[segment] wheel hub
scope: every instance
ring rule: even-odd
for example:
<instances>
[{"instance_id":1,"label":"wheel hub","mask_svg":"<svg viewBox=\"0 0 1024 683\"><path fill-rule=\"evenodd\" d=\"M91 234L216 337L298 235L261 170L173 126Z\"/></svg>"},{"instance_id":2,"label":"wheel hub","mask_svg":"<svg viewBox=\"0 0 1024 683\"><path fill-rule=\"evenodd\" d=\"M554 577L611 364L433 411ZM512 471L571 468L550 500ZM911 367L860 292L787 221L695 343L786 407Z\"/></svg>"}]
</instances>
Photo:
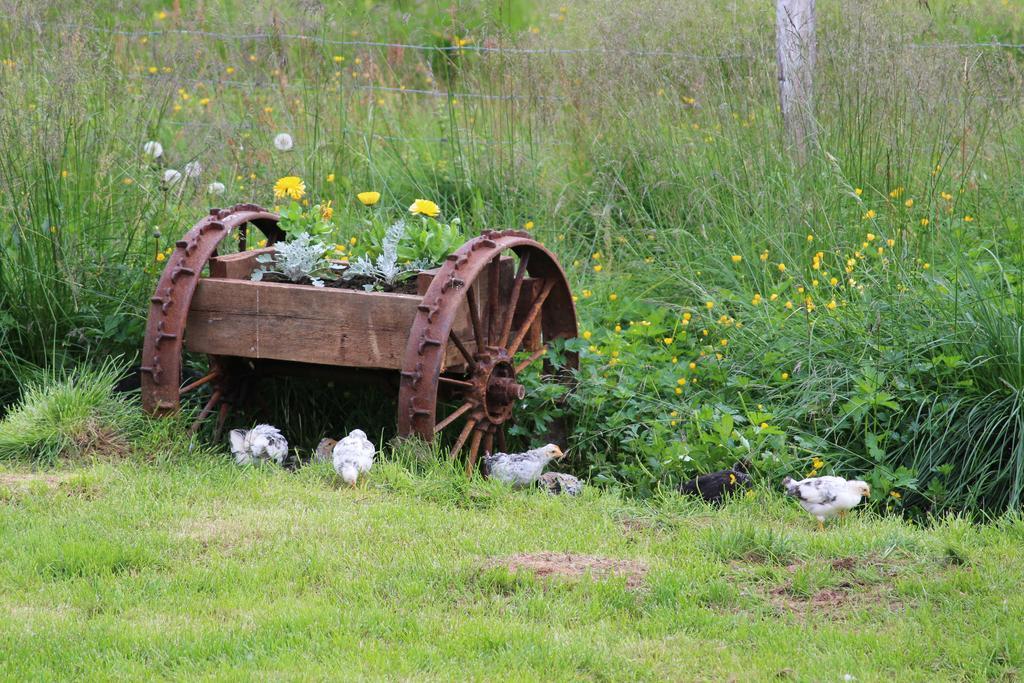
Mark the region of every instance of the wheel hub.
<instances>
[{"instance_id":1,"label":"wheel hub","mask_svg":"<svg viewBox=\"0 0 1024 683\"><path fill-rule=\"evenodd\" d=\"M524 398L526 393L525 387L517 382L513 364L503 349L489 349L487 353L478 354L475 359L476 365L471 381L474 387L472 393L482 417L492 424L501 424L510 418L513 412L515 402Z\"/></svg>"}]
</instances>

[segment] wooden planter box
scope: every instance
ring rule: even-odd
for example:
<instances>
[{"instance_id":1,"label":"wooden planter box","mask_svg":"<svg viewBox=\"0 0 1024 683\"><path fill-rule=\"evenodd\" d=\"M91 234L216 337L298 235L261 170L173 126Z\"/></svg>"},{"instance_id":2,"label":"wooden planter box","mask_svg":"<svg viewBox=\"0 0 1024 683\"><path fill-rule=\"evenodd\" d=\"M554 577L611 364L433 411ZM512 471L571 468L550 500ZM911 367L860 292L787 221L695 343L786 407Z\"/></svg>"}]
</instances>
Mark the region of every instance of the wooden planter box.
<instances>
[{"instance_id":1,"label":"wooden planter box","mask_svg":"<svg viewBox=\"0 0 1024 683\"><path fill-rule=\"evenodd\" d=\"M376 292L249 280L258 255L274 252L272 247L212 258L209 263L209 277L199 278L187 319L185 345L189 351L208 354L364 368L401 369L417 307L437 271L422 271L417 278L418 295ZM463 340L473 338L467 305L463 304L456 318L454 329ZM464 361L456 348L450 345L445 354L445 369L459 369ZM540 348L541 328L539 319L532 327L524 345L527 350ZM512 281L512 262L509 258L501 274L503 283ZM528 286L519 296L528 301L536 294Z\"/></svg>"}]
</instances>

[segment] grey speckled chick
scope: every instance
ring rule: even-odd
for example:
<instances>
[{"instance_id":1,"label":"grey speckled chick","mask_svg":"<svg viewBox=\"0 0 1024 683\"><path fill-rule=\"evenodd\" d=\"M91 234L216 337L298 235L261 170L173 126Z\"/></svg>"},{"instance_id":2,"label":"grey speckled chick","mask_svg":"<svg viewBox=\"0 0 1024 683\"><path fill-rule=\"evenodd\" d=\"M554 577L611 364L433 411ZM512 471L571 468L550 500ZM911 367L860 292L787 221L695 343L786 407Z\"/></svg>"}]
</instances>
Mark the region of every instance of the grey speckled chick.
<instances>
[{"instance_id":1,"label":"grey speckled chick","mask_svg":"<svg viewBox=\"0 0 1024 683\"><path fill-rule=\"evenodd\" d=\"M556 472L547 472L540 476L537 484L553 495L565 494L571 496L578 496L582 491L584 484L580 479L568 474Z\"/></svg>"},{"instance_id":2,"label":"grey speckled chick","mask_svg":"<svg viewBox=\"0 0 1024 683\"><path fill-rule=\"evenodd\" d=\"M550 460L560 458L564 455L560 448L554 444L548 444L542 447L521 453L508 454L504 453L496 453L486 454L483 459L483 470L485 475L511 485L517 488L533 485L538 479Z\"/></svg>"},{"instance_id":3,"label":"grey speckled chick","mask_svg":"<svg viewBox=\"0 0 1024 683\"><path fill-rule=\"evenodd\" d=\"M249 430L234 429L229 433L231 449L237 464L241 465L258 464L265 461L270 461L282 465L288 453L288 442L277 428L270 425L260 424Z\"/></svg>"}]
</instances>

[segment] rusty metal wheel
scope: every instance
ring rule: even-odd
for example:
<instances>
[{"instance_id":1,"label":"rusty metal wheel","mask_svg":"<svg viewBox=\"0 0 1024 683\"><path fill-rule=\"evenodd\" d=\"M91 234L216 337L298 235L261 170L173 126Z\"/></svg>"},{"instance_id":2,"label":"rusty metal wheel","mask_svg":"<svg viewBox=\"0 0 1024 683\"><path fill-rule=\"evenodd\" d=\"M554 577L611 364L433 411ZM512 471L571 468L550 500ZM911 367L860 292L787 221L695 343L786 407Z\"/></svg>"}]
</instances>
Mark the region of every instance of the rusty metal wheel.
<instances>
[{"instance_id":1,"label":"rusty metal wheel","mask_svg":"<svg viewBox=\"0 0 1024 683\"><path fill-rule=\"evenodd\" d=\"M162 415L178 410L181 396L208 383L212 383L213 391L196 424L207 416L217 405L221 404L221 422L226 414L227 403L223 403L227 389L227 375L224 364L219 358L211 357L210 370L205 376L183 387L181 383L182 352L186 320L197 283L210 258L216 256L218 245L236 228L240 229L239 250L246 250L247 225L251 223L259 229L271 244L284 239L285 235L277 225L278 216L254 204L240 204L227 209L213 209L179 240L167 261L151 302L143 348L141 392L144 409L151 414Z\"/></svg>"},{"instance_id":2,"label":"rusty metal wheel","mask_svg":"<svg viewBox=\"0 0 1024 683\"><path fill-rule=\"evenodd\" d=\"M577 331L575 308L564 272L553 254L522 231L487 232L469 241L446 260L423 297L406 347L398 401L398 426L400 435L416 435L431 442L438 433L450 428L456 436L449 456L454 460L468 443L466 473L473 473L481 447L487 452L505 447L505 427L527 390L517 379L545 356L551 340L575 338ZM446 395L454 396L457 407L443 415ZM565 366L577 367L577 354L566 353Z\"/></svg>"}]
</instances>

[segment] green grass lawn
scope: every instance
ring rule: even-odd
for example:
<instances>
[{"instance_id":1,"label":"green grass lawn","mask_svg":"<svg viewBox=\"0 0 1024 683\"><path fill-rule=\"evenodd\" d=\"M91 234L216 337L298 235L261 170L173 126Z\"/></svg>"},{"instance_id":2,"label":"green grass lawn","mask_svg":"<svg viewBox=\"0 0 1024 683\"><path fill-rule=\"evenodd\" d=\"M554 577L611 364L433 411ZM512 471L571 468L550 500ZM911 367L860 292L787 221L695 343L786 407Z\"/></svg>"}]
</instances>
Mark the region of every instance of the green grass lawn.
<instances>
[{"instance_id":1,"label":"green grass lawn","mask_svg":"<svg viewBox=\"0 0 1024 683\"><path fill-rule=\"evenodd\" d=\"M859 680L1016 680L1024 666L1024 523L1018 515L976 526L952 517L925 528L859 511L822 534L793 502L765 489L716 511L673 495L644 505L592 488L580 499L553 498L539 492L517 492L439 468L383 462L364 490L345 490L326 464L291 473L272 468L239 470L222 457L202 455L175 464L101 464L30 472L7 463L0 470L0 676L23 680L181 677L306 679L321 678L688 680L842 680L847 673ZM542 578L501 568L511 556L547 550L635 562L636 575L625 577Z\"/></svg>"}]
</instances>

